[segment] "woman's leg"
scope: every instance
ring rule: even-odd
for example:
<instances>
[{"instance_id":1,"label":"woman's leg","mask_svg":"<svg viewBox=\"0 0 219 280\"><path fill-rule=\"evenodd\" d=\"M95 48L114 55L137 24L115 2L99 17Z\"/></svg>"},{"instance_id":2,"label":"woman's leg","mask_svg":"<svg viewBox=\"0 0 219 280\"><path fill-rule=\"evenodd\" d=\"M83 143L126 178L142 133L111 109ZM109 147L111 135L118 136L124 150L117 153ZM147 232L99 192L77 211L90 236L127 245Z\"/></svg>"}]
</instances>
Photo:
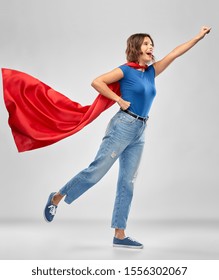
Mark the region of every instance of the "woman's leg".
<instances>
[{"instance_id":1,"label":"woman's leg","mask_svg":"<svg viewBox=\"0 0 219 280\"><path fill-rule=\"evenodd\" d=\"M126 148L144 129L144 125L139 121L121 111L119 111L111 120L107 128L107 130L97 155L92 163L85 169L72 178L59 192L54 195L53 196L53 192L50 196L44 211L44 215L47 221L52 221L56 212L54 206L55 208L64 196L65 198L65 202L69 204L71 203L98 182L107 172L120 155ZM49 213L51 209L52 217Z\"/></svg>"},{"instance_id":2,"label":"woman's leg","mask_svg":"<svg viewBox=\"0 0 219 280\"><path fill-rule=\"evenodd\" d=\"M134 185L142 154L144 146L144 133L133 143L127 147L122 153L119 158L119 176L117 186L117 190L112 219L112 228L115 228L115 236L118 238L123 238L124 232L126 228L128 216L130 209L133 195Z\"/></svg>"},{"instance_id":3,"label":"woman's leg","mask_svg":"<svg viewBox=\"0 0 219 280\"><path fill-rule=\"evenodd\" d=\"M87 168L83 170L75 176L68 182L60 190L53 198L52 202L56 205L60 202L63 197L65 197L65 202L71 203L98 182L108 171L114 163L118 158L121 153L132 140L135 135L135 131L132 134L124 132L122 128L123 124L120 120L121 120L121 116L126 113L118 112L111 120L107 128L106 132L96 156L93 162Z\"/></svg>"},{"instance_id":4,"label":"woman's leg","mask_svg":"<svg viewBox=\"0 0 219 280\"><path fill-rule=\"evenodd\" d=\"M93 186L106 174L117 159L124 148L125 150L125 146L118 142L110 136L111 137L104 137L104 138L97 154L94 160L87 168L83 170L71 179L64 187L60 189L59 193L59 197L65 196L65 202L69 204L71 203Z\"/></svg>"},{"instance_id":5,"label":"woman's leg","mask_svg":"<svg viewBox=\"0 0 219 280\"><path fill-rule=\"evenodd\" d=\"M108 171L128 144L127 141L118 140L119 133L115 129L115 124L117 117L116 115L111 121L108 127L105 135L95 158L93 162L85 169L80 172L75 176L68 182L56 193L51 193L47 202L46 206L44 210L44 216L47 222L51 222L53 220L56 213L56 209L60 201L64 198L66 203L70 204L98 182Z\"/></svg>"}]
</instances>

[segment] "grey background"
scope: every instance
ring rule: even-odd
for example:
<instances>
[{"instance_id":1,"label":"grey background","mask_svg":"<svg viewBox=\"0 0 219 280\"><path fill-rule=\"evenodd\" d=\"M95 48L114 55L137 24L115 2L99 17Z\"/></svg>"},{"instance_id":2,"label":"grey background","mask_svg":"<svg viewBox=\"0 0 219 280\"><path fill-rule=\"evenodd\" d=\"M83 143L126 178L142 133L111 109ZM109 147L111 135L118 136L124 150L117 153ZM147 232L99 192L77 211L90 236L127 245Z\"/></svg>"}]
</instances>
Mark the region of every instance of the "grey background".
<instances>
[{"instance_id":1,"label":"grey background","mask_svg":"<svg viewBox=\"0 0 219 280\"><path fill-rule=\"evenodd\" d=\"M10 0L4 1L0 0L0 67L17 69L31 74L70 98L83 104L91 104L97 94L90 86L91 81L97 76L112 69L125 62L126 39L133 33L144 32L150 33L155 42L155 56L158 61L176 46L190 39L198 33L202 25L212 26L212 32L188 53L178 59L162 74L156 79L157 95L151 110L147 134L147 140L136 186L130 217L130 221L171 220L204 220L210 221L219 219L218 188L219 178L218 161L219 155L218 106L219 102L218 87L218 14L215 1L211 0L204 4L199 1L186 0L182 1L168 0L143 1L99 0L86 1L54 0ZM1 97L0 102L1 121L0 126L0 165L1 170L0 183L1 192L0 215L1 221L17 221L21 220L42 221L42 212L49 193L57 190L76 173L89 164L95 155L109 120L118 109L117 104L105 112L95 121L79 133L48 147L29 152L21 153L17 152L7 121L8 115ZM117 163L106 176L91 190L70 206L63 203L59 210L56 219L60 221L69 220L106 220L109 227L114 200L117 176Z\"/></svg>"}]
</instances>

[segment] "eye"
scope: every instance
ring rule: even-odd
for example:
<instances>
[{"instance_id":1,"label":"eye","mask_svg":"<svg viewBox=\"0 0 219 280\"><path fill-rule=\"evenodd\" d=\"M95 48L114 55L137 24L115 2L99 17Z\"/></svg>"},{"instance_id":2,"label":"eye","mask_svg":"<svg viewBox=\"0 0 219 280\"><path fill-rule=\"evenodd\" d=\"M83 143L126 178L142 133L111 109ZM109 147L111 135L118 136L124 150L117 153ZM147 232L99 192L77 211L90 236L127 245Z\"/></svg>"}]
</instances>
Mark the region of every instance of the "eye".
<instances>
[{"instance_id":1,"label":"eye","mask_svg":"<svg viewBox=\"0 0 219 280\"><path fill-rule=\"evenodd\" d=\"M154 47L152 43L147 43L144 45L151 45L149 46Z\"/></svg>"}]
</instances>

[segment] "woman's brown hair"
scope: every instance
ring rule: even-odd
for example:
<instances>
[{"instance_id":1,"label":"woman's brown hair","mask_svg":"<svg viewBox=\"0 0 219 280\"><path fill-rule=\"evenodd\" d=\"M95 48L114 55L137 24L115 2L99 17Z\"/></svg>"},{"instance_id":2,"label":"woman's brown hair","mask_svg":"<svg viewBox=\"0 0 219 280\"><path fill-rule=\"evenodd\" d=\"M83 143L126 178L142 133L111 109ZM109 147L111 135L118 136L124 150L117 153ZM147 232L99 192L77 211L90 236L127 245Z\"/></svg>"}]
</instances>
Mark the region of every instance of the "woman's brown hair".
<instances>
[{"instance_id":1,"label":"woman's brown hair","mask_svg":"<svg viewBox=\"0 0 219 280\"><path fill-rule=\"evenodd\" d=\"M139 56L141 53L141 47L143 43L145 37L148 37L151 41L153 46L154 46L154 42L150 35L146 33L138 33L131 35L127 40L126 57L128 62L138 62ZM152 58L153 62L155 60L154 55Z\"/></svg>"}]
</instances>

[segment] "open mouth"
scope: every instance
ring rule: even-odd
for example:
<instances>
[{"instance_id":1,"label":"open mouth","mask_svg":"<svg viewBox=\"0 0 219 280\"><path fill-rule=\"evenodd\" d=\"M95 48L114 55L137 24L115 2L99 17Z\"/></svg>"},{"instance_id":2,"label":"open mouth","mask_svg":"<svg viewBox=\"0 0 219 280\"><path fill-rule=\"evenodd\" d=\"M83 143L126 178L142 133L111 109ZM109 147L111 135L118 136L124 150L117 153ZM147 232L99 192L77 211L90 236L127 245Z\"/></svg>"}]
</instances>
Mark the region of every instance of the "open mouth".
<instances>
[{"instance_id":1,"label":"open mouth","mask_svg":"<svg viewBox=\"0 0 219 280\"><path fill-rule=\"evenodd\" d=\"M145 54L149 57L150 60L153 59L153 54L148 52L148 53Z\"/></svg>"}]
</instances>

